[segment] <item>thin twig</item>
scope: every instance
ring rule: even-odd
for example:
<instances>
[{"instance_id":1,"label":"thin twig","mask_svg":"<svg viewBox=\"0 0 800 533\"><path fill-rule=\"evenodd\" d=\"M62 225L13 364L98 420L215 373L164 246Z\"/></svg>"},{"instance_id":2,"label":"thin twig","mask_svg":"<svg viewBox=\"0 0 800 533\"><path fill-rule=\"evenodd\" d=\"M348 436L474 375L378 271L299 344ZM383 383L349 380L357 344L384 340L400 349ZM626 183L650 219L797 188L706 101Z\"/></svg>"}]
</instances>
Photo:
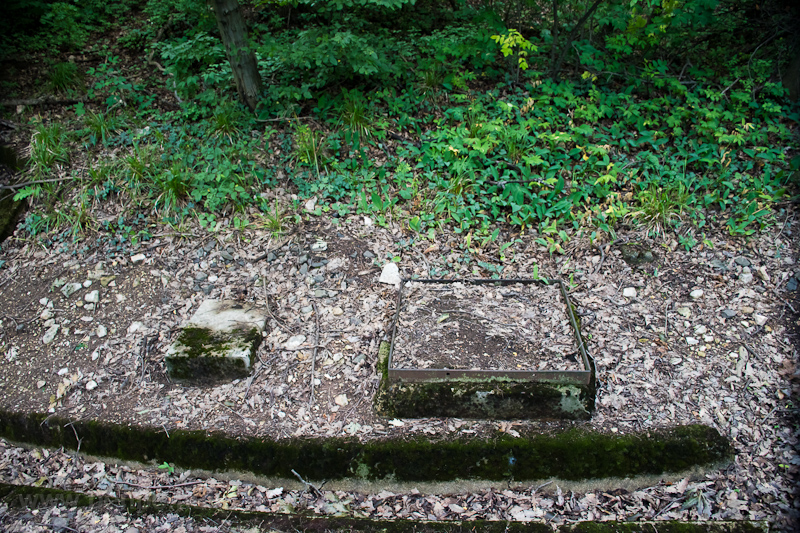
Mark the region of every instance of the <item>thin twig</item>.
<instances>
[{"instance_id":1,"label":"thin twig","mask_svg":"<svg viewBox=\"0 0 800 533\"><path fill-rule=\"evenodd\" d=\"M315 375L315 363L319 346L319 316L318 309L315 302L311 301L311 306L312 305L315 317L315 338L314 349L311 364L310 393L309 404L313 404L314 400L315 382L314 383Z\"/></svg>"},{"instance_id":2,"label":"thin twig","mask_svg":"<svg viewBox=\"0 0 800 533\"><path fill-rule=\"evenodd\" d=\"M64 427L68 426L72 428L74 435L76 439L77 443L76 455L80 453L81 443L82 445L82 440L78 435L76 430L72 422L67 423Z\"/></svg>"},{"instance_id":3,"label":"thin twig","mask_svg":"<svg viewBox=\"0 0 800 533\"><path fill-rule=\"evenodd\" d=\"M250 420L245 419L244 416L239 413L235 410L223 403L218 400L214 400L223 407L242 419L244 422L252 425L254 422Z\"/></svg>"},{"instance_id":4,"label":"thin twig","mask_svg":"<svg viewBox=\"0 0 800 533\"><path fill-rule=\"evenodd\" d=\"M317 496L322 496L322 492L321 492L320 488L319 488L303 479L293 468L291 472L304 484L308 487L310 487ZM323 484L324 486L324 481Z\"/></svg>"},{"instance_id":5,"label":"thin twig","mask_svg":"<svg viewBox=\"0 0 800 533\"><path fill-rule=\"evenodd\" d=\"M71 179L71 176L67 176L69 177L47 179L41 180L36 180L17 184L9 185L0 185L0 190L15 190L26 187L26 186L66 181L67 179Z\"/></svg>"},{"instance_id":6,"label":"thin twig","mask_svg":"<svg viewBox=\"0 0 800 533\"><path fill-rule=\"evenodd\" d=\"M601 254L601 258L597 266L591 274L595 274L599 272L604 262L605 258L604 246L598 246L597 244L593 244L593 247L598 250Z\"/></svg>"},{"instance_id":7,"label":"thin twig","mask_svg":"<svg viewBox=\"0 0 800 533\"><path fill-rule=\"evenodd\" d=\"M178 484L170 485L161 485L147 486L128 482L120 481L115 481L115 483L123 485L127 485L133 487L152 490L163 489L177 488L179 487L190 486L204 483L206 481L200 480L188 482Z\"/></svg>"}]
</instances>

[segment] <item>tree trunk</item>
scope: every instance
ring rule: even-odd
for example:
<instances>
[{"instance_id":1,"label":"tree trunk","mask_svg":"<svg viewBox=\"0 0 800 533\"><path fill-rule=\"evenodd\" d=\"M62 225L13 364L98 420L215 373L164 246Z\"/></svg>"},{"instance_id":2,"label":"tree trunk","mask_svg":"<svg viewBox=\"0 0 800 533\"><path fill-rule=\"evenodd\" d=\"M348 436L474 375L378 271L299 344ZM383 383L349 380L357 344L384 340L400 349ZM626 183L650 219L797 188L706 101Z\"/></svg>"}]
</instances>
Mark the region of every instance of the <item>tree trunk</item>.
<instances>
[{"instance_id":1,"label":"tree trunk","mask_svg":"<svg viewBox=\"0 0 800 533\"><path fill-rule=\"evenodd\" d=\"M253 111L255 111L261 87L261 81L254 52L250 49L246 26L237 0L208 0L208 4L215 14L219 30L233 71L234 78L240 100L244 103Z\"/></svg>"}]
</instances>

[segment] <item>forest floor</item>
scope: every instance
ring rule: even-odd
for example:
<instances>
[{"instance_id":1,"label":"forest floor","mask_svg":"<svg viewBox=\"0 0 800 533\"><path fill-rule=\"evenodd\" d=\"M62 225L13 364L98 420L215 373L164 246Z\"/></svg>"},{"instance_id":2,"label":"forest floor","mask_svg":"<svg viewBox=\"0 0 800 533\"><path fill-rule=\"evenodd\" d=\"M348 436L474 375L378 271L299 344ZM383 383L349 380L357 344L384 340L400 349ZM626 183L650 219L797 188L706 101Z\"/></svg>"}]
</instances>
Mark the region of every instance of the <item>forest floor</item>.
<instances>
[{"instance_id":1,"label":"forest floor","mask_svg":"<svg viewBox=\"0 0 800 533\"><path fill-rule=\"evenodd\" d=\"M379 491L336 490L335 484L317 493L293 482L269 487L255 480L171 472L153 466L104 463L58 450L27 449L5 441L0 444L0 481L81 491L95 495L121 495L196 505L279 512L306 509L325 515L436 520L534 520L557 524L575 520L768 519L776 530L793 530L800 510L797 402L800 256L795 211L786 210L781 224L748 239L733 238L719 228L707 228L706 241L687 252L674 241L653 241L642 230L619 231L616 241L601 248L574 239L562 255L552 255L525 235L507 235L505 240L521 239L500 259L495 243L464 253L460 235L441 231L432 239L410 237L396 224L380 227L367 217L330 218L308 214L284 236L259 228L210 232L198 227L179 234L161 233L130 254L99 238L45 247L34 240L12 237L1 248L0 336L2 409L24 412L47 412L71 419L92 419L173 430L196 429L279 439L298 437L352 437L363 441L393 437L422 437L434 440L532 435L575 426L615 434L698 423L713 427L732 441L737 457L728 468L685 479L666 478L647 486L624 485L589 488L560 483L509 483L502 486L466 487L462 493L425 492L389 486ZM599 385L595 412L588 422L381 419L371 405L379 380L375 367L380 342L388 338L397 300L396 287L378 282L382 266L396 256L402 277L430 277L445 270L458 277L530 278L532 274L564 280L581 320L588 351L596 362ZM268 323L251 378L211 387L186 386L169 381L162 357L182 325L205 298L231 298L268 308ZM4 514L4 527L23 531L52 530L55 518L76 530L94 522L98 510L77 512L66 507L42 512ZM105 531L153 530L169 518L105 514ZM508 296L496 291L481 295L473 307L503 309ZM182 524L188 531L205 525Z\"/></svg>"}]
</instances>

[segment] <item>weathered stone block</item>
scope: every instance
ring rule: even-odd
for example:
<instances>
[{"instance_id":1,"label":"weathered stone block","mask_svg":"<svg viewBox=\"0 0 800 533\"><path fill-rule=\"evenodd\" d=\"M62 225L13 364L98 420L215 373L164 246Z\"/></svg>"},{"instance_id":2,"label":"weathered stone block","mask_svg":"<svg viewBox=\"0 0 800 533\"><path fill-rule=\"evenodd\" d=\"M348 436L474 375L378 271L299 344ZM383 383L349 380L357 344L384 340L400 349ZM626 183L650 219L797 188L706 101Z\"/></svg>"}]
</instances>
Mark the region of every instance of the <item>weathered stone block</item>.
<instances>
[{"instance_id":1,"label":"weathered stone block","mask_svg":"<svg viewBox=\"0 0 800 533\"><path fill-rule=\"evenodd\" d=\"M193 316L183 327L177 339L168 349L165 360L169 377L174 380L201 384L242 378L249 375L253 366L256 351L261 340L266 320L266 311L251 304L227 300L205 300Z\"/></svg>"}]
</instances>

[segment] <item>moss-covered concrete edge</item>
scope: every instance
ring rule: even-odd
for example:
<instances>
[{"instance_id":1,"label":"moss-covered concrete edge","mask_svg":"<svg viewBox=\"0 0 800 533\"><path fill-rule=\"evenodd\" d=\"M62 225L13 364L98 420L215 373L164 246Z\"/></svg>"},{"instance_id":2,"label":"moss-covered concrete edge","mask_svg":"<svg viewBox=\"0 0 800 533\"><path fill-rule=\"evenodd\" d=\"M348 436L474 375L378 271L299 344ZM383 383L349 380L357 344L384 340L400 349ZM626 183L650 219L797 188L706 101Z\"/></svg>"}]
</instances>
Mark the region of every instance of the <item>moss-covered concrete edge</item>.
<instances>
[{"instance_id":1,"label":"moss-covered concrete edge","mask_svg":"<svg viewBox=\"0 0 800 533\"><path fill-rule=\"evenodd\" d=\"M594 410L596 390L593 361L590 361L592 376L589 384L523 381L503 378L435 380L408 382L389 378L388 367L389 342L383 342L380 347L377 367L380 383L374 402L376 411L383 416L394 418L448 417L486 419L549 419L588 420Z\"/></svg>"},{"instance_id":2,"label":"moss-covered concrete edge","mask_svg":"<svg viewBox=\"0 0 800 533\"><path fill-rule=\"evenodd\" d=\"M279 514L275 513L220 509L105 496L101 497L56 489L14 485L0 483L0 501L13 508L33 509L59 505L82 508L112 504L135 516L172 513L182 516L219 521L225 520L239 526L256 526L259 530L298 531L345 531L369 533L387 533L413 531L421 533L464 533L478 531L486 533L524 532L529 533L553 533L551 525L537 522L529 523L501 521L435 522L404 520L391 521L349 517L320 517L303 514ZM562 525L556 530L560 533L635 533L651 531L661 533L764 533L769 530L766 522L735 521L713 522L692 522L660 521L656 522L584 522Z\"/></svg>"},{"instance_id":3,"label":"moss-covered concrete edge","mask_svg":"<svg viewBox=\"0 0 800 533\"><path fill-rule=\"evenodd\" d=\"M274 440L176 429L167 433L161 428L120 425L93 420L71 421L63 418L36 413L19 413L0 410L0 436L9 440L39 446L76 449L80 438L80 451L90 455L142 462L166 461L187 469L251 472L259 476L293 478L292 469L301 469L304 477L316 480L350 479L425 482L464 480L517 481L555 478L576 481L678 473L704 466L713 466L729 462L733 452L728 440L711 427L693 425L626 435L611 435L576 429L553 434L514 438L501 433L490 439L470 439L433 442L427 439L389 439L363 443L347 438L317 438Z\"/></svg>"}]
</instances>

